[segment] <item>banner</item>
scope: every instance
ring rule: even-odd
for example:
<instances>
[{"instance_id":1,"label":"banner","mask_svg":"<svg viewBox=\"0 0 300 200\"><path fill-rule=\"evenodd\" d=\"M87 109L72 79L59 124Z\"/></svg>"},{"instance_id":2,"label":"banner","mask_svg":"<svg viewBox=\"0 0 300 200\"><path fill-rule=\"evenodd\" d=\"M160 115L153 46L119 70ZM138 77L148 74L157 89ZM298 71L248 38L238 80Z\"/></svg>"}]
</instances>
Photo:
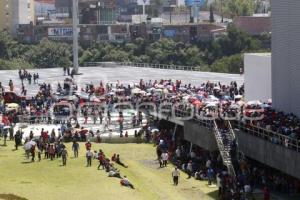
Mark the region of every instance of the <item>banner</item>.
<instances>
[{"instance_id":1,"label":"banner","mask_svg":"<svg viewBox=\"0 0 300 200\"><path fill-rule=\"evenodd\" d=\"M73 29L69 27L57 27L53 28L48 28L48 36L53 37L72 37L73 35Z\"/></svg>"},{"instance_id":2,"label":"banner","mask_svg":"<svg viewBox=\"0 0 300 200\"><path fill-rule=\"evenodd\" d=\"M150 5L150 0L137 0L137 5Z\"/></svg>"}]
</instances>

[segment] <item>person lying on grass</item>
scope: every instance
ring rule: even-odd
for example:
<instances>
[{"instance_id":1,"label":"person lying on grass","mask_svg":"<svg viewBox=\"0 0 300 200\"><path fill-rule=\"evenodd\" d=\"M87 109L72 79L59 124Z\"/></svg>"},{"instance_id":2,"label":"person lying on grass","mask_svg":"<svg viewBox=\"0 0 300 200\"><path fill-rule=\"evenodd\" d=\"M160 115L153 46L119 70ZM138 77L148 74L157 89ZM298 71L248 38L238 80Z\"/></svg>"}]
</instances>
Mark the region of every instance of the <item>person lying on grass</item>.
<instances>
[{"instance_id":1,"label":"person lying on grass","mask_svg":"<svg viewBox=\"0 0 300 200\"><path fill-rule=\"evenodd\" d=\"M130 183L130 182L125 175L124 178L121 179L120 184L123 186L129 187L133 189L135 189L132 183Z\"/></svg>"},{"instance_id":2,"label":"person lying on grass","mask_svg":"<svg viewBox=\"0 0 300 200\"><path fill-rule=\"evenodd\" d=\"M112 162L109 167L108 177L114 177L122 179L120 178L122 178L120 174L120 173L116 167L115 169Z\"/></svg>"}]
</instances>

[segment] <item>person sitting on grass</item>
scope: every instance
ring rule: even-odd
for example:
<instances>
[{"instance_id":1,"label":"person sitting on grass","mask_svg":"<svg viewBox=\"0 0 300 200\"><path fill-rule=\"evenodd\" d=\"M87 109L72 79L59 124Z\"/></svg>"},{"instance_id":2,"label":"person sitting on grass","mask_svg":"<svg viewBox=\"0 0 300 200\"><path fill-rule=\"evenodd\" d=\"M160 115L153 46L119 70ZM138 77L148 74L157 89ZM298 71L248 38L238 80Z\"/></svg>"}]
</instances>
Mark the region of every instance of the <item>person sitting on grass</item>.
<instances>
[{"instance_id":1,"label":"person sitting on grass","mask_svg":"<svg viewBox=\"0 0 300 200\"><path fill-rule=\"evenodd\" d=\"M128 168L128 166L121 162L119 154L118 153L115 159L115 162L120 165L126 168Z\"/></svg>"},{"instance_id":2,"label":"person sitting on grass","mask_svg":"<svg viewBox=\"0 0 300 200\"><path fill-rule=\"evenodd\" d=\"M122 179L120 178L122 178L119 171L115 168L114 167L112 162L109 167L108 177L114 177Z\"/></svg>"},{"instance_id":3,"label":"person sitting on grass","mask_svg":"<svg viewBox=\"0 0 300 200\"><path fill-rule=\"evenodd\" d=\"M116 161L116 152L112 157L111 159L112 161Z\"/></svg>"},{"instance_id":4,"label":"person sitting on grass","mask_svg":"<svg viewBox=\"0 0 300 200\"><path fill-rule=\"evenodd\" d=\"M121 179L120 184L123 186L129 187L133 189L134 189L134 187L132 183L130 183L130 182L125 175L124 178Z\"/></svg>"}]
</instances>

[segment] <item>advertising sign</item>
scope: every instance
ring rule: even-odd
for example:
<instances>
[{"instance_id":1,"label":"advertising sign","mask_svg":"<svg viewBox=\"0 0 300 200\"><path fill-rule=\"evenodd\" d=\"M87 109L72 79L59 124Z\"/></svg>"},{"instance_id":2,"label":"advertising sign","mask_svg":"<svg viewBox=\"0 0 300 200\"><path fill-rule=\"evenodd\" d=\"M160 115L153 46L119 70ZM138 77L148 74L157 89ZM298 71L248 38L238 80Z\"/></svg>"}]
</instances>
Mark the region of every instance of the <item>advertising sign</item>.
<instances>
[{"instance_id":1,"label":"advertising sign","mask_svg":"<svg viewBox=\"0 0 300 200\"><path fill-rule=\"evenodd\" d=\"M150 5L150 0L137 0L137 5Z\"/></svg>"},{"instance_id":2,"label":"advertising sign","mask_svg":"<svg viewBox=\"0 0 300 200\"><path fill-rule=\"evenodd\" d=\"M53 37L72 37L73 35L73 29L69 27L50 27L52 28L48 28L48 36Z\"/></svg>"},{"instance_id":3,"label":"advertising sign","mask_svg":"<svg viewBox=\"0 0 300 200\"><path fill-rule=\"evenodd\" d=\"M163 31L163 35L166 37L170 38L175 37L176 33L176 30L170 29L166 29Z\"/></svg>"},{"instance_id":4,"label":"advertising sign","mask_svg":"<svg viewBox=\"0 0 300 200\"><path fill-rule=\"evenodd\" d=\"M199 6L200 6L200 7L204 5L205 1L206 0L185 0L186 7L187 6L196 6L194 5Z\"/></svg>"}]
</instances>

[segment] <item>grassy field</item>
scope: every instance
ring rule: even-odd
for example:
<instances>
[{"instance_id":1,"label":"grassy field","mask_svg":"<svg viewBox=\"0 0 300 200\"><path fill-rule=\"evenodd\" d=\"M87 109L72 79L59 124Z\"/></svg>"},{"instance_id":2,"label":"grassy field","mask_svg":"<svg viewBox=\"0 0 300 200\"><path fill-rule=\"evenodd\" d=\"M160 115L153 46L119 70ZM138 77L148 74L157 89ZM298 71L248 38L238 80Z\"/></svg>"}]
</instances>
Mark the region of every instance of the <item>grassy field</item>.
<instances>
[{"instance_id":1,"label":"grassy field","mask_svg":"<svg viewBox=\"0 0 300 200\"><path fill-rule=\"evenodd\" d=\"M24 152L22 148L17 151L13 151L13 143L9 142L7 147L0 146L0 199L15 199L44 200L51 200L70 199L75 200L90 199L94 200L99 199L114 200L118 199L127 200L173 200L199 199L203 200L216 198L216 187L207 187L207 182L202 182L191 179L187 179L187 175L182 173L177 187L172 186L171 172L173 168L170 164L167 168L159 169L157 161L155 161L155 149L152 145L144 144L93 144L92 149L97 150L102 149L109 157L114 153L120 153L122 161L130 167L128 168L117 166L121 171L121 175L127 175L128 179L135 185L136 189L133 190L129 188L120 186L120 180L116 178L109 178L104 170L97 170L98 160L93 160L92 167L85 167L86 161L84 155L84 144L80 144L80 151L79 158L74 159L71 150L70 144L67 144L69 155L67 166L61 166L61 159L52 161L48 160L43 160L40 162L30 163L24 156ZM21 198L14 197L13 195L20 197Z\"/></svg>"}]
</instances>

